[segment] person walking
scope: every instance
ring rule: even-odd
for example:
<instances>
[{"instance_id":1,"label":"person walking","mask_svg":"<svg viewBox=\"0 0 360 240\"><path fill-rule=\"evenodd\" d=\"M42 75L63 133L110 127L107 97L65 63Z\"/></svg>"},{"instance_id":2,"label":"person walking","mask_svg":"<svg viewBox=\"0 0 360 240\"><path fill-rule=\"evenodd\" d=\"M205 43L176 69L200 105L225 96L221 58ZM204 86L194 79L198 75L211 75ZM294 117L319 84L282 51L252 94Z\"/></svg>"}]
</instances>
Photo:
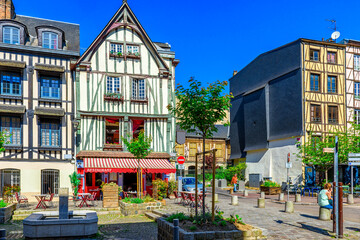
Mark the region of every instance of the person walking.
<instances>
[{"instance_id":1,"label":"person walking","mask_svg":"<svg viewBox=\"0 0 360 240\"><path fill-rule=\"evenodd\" d=\"M236 192L236 188L237 182L238 181L237 174L235 174L232 179L231 182L232 185L233 183L234 187L234 192Z\"/></svg>"}]
</instances>

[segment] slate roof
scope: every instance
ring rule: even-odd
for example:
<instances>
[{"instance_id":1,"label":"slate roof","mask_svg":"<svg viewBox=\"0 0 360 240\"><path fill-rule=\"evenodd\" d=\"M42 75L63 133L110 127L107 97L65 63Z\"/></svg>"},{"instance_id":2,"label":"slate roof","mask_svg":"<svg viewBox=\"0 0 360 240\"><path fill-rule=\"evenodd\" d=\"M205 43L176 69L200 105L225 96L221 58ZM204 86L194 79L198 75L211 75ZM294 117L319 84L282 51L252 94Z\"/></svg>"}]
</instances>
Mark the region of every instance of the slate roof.
<instances>
[{"instance_id":1,"label":"slate roof","mask_svg":"<svg viewBox=\"0 0 360 240\"><path fill-rule=\"evenodd\" d=\"M210 139L225 139L225 140L229 139L230 135L229 128L230 128L229 126L219 125L215 125L218 131L217 132L213 132L212 138ZM187 137L185 138L202 138L200 130L195 132L186 132L185 136ZM179 130L180 129L178 125L177 126L177 130Z\"/></svg>"},{"instance_id":2,"label":"slate roof","mask_svg":"<svg viewBox=\"0 0 360 240\"><path fill-rule=\"evenodd\" d=\"M23 24L26 25L27 29L29 33L32 37L37 37L36 28L36 27L41 26L50 26L55 27L61 29L64 33L65 37L65 41L67 42L68 51L80 52L80 28L78 24L69 23L58 21L39 18L20 15L16 15L15 19L14 20Z\"/></svg>"}]
</instances>

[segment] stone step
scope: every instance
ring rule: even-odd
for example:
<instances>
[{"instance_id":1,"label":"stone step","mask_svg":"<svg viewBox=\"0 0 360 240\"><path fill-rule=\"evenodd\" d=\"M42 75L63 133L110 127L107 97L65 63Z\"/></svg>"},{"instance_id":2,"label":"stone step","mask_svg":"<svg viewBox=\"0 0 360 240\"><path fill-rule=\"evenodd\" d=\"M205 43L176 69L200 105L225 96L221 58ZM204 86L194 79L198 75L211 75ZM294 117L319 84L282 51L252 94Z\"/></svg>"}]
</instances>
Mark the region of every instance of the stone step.
<instances>
[{"instance_id":1,"label":"stone step","mask_svg":"<svg viewBox=\"0 0 360 240\"><path fill-rule=\"evenodd\" d=\"M29 214L20 214L22 215L17 214L19 215L14 215L12 216L12 220L23 220L29 216L31 215Z\"/></svg>"},{"instance_id":2,"label":"stone step","mask_svg":"<svg viewBox=\"0 0 360 240\"><path fill-rule=\"evenodd\" d=\"M161 217L165 217L165 218L169 216L170 215L159 210L152 210L152 213L159 215Z\"/></svg>"},{"instance_id":3,"label":"stone step","mask_svg":"<svg viewBox=\"0 0 360 240\"><path fill-rule=\"evenodd\" d=\"M150 219L154 220L156 222L158 218L162 217L161 216L156 214L152 212L146 212L145 215L147 217Z\"/></svg>"},{"instance_id":4,"label":"stone step","mask_svg":"<svg viewBox=\"0 0 360 240\"><path fill-rule=\"evenodd\" d=\"M113 214L117 214L122 215L121 212L122 211L101 211L97 212L98 215L102 215Z\"/></svg>"}]
</instances>

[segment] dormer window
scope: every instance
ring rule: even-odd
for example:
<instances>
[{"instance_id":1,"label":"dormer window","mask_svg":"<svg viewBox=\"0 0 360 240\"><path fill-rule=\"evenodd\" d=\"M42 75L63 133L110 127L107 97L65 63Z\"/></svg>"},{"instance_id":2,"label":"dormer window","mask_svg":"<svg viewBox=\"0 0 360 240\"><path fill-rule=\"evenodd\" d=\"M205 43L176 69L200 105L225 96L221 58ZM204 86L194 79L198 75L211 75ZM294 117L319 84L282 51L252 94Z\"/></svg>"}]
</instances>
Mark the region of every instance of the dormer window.
<instances>
[{"instance_id":1,"label":"dormer window","mask_svg":"<svg viewBox=\"0 0 360 240\"><path fill-rule=\"evenodd\" d=\"M51 32L43 32L42 35L42 47L45 48L54 49L58 49L58 34Z\"/></svg>"},{"instance_id":2,"label":"dormer window","mask_svg":"<svg viewBox=\"0 0 360 240\"><path fill-rule=\"evenodd\" d=\"M4 26L3 29L3 41L4 43L13 44L20 44L20 29L16 27L8 26Z\"/></svg>"}]
</instances>

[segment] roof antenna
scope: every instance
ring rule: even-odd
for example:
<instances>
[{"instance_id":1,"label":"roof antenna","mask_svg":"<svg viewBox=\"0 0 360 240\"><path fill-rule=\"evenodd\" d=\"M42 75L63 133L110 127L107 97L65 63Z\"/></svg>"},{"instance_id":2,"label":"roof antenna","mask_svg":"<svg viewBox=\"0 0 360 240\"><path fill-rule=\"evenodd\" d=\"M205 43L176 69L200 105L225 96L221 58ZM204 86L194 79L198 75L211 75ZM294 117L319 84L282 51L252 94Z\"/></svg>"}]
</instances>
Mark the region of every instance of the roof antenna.
<instances>
[{"instance_id":1,"label":"roof antenna","mask_svg":"<svg viewBox=\"0 0 360 240\"><path fill-rule=\"evenodd\" d=\"M334 41L336 44L336 38L337 40L340 36L340 32L338 30L337 32L336 20L334 19L327 19L325 20L330 22L335 26L331 27L328 27L333 30L335 31L331 34L331 38L326 41Z\"/></svg>"}]
</instances>

